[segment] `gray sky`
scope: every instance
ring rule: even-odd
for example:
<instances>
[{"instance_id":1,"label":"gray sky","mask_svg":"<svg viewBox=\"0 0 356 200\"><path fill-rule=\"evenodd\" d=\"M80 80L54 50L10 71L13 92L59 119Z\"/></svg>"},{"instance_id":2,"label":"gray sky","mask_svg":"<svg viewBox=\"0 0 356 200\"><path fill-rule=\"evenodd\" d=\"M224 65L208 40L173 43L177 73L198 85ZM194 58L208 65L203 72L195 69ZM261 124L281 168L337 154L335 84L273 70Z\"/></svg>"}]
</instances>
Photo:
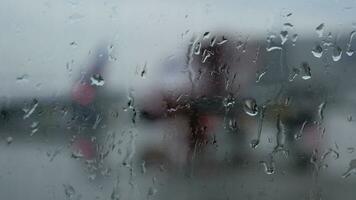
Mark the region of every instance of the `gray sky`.
<instances>
[{"instance_id":1,"label":"gray sky","mask_svg":"<svg viewBox=\"0 0 356 200\"><path fill-rule=\"evenodd\" d=\"M134 73L137 67L141 67L147 62L150 71L154 71L160 60L174 54L185 46L187 42L192 35L206 31L212 31L220 29L248 35L264 38L271 32L279 33L283 24L287 21L294 25L294 30L301 39L315 36L315 27L324 22L326 30L338 33L348 32L354 29L355 2L350 0L337 1L331 0L267 1L247 0L187 0L175 1L153 0L128 0L124 1L112 0L103 1L95 0L65 0L61 1L39 0L1 0L0 5L0 24L2 28L0 35L0 96L29 96L34 95L47 96L59 92L65 93L77 74L89 61L88 53L103 40L114 44L112 55L118 58L118 62L113 62L110 67L110 74L106 77L107 83L112 88L119 89L133 84L137 79ZM27 74L27 81L16 81L16 78ZM72 72L66 68L66 63L72 63L70 67ZM289 13L293 14L289 17L284 17ZM74 41L77 45L71 46Z\"/></svg>"}]
</instances>

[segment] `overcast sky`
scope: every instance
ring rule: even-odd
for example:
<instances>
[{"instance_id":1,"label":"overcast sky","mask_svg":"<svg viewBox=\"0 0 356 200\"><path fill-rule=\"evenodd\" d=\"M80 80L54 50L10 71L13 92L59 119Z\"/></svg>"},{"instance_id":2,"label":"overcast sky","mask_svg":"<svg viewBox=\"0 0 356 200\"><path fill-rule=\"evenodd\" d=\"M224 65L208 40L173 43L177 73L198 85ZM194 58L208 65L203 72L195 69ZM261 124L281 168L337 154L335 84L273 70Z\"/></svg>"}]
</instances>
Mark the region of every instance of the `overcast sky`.
<instances>
[{"instance_id":1,"label":"overcast sky","mask_svg":"<svg viewBox=\"0 0 356 200\"><path fill-rule=\"evenodd\" d=\"M178 1L156 0L129 0L125 1L113 0L102 1L96 0L61 0L57 1L45 0L1 0L0 5L0 24L2 28L0 32L0 96L50 95L57 93L66 92L79 71L89 62L89 51L94 49L99 44L104 41L115 45L112 53L118 60L110 65L110 73L106 78L108 84L113 88L123 88L135 82L135 67L142 67L146 62L151 72L156 67L160 60L172 55L184 48L192 35L206 31L227 30L242 34L264 38L270 32L279 32L283 24L288 21L294 25L294 31L298 33L301 39L315 35L315 27L324 22L326 29L339 33L348 32L355 28L355 2L350 0L337 1L333 0L264 1L250 0L182 0ZM25 75L25 81L16 81L17 78ZM66 68L66 63L70 63L70 70ZM293 14L289 17L285 17L289 13ZM75 41L75 45L69 44Z\"/></svg>"}]
</instances>

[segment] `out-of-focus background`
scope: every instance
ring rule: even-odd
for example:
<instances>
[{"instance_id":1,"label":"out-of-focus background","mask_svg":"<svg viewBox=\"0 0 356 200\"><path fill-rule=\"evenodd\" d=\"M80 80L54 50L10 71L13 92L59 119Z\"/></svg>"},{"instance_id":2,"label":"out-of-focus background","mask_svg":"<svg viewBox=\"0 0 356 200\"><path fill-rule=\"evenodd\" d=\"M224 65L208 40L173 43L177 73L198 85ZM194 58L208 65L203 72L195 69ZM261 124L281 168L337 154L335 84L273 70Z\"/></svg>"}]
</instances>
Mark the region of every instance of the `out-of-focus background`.
<instances>
[{"instance_id":1,"label":"out-of-focus background","mask_svg":"<svg viewBox=\"0 0 356 200\"><path fill-rule=\"evenodd\" d=\"M0 5L0 150L0 199L188 199L354 199L356 180L356 129L355 56L356 2L349 0L331 0L273 1L269 2L236 0L172 1L71 0L49 1L1 0Z\"/></svg>"}]
</instances>

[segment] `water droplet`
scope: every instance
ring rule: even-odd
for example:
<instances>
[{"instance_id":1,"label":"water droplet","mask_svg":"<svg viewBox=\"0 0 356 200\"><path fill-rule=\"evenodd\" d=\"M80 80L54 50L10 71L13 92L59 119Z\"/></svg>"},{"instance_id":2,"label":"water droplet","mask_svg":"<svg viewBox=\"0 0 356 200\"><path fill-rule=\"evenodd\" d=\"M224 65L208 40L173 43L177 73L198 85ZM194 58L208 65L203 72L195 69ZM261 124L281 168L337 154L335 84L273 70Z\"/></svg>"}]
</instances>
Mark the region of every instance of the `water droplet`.
<instances>
[{"instance_id":1,"label":"water droplet","mask_svg":"<svg viewBox=\"0 0 356 200\"><path fill-rule=\"evenodd\" d=\"M223 106L228 109L230 109L234 106L236 102L235 101L235 97L234 99L233 95L229 94L228 96L224 98L223 102Z\"/></svg>"},{"instance_id":2,"label":"water droplet","mask_svg":"<svg viewBox=\"0 0 356 200\"><path fill-rule=\"evenodd\" d=\"M10 136L6 138L6 142L8 146L9 145L12 144L13 140L14 139Z\"/></svg>"},{"instance_id":3,"label":"water droplet","mask_svg":"<svg viewBox=\"0 0 356 200\"><path fill-rule=\"evenodd\" d=\"M199 42L197 42L194 47L194 53L195 55L199 55L201 50L201 43Z\"/></svg>"},{"instance_id":4,"label":"water droplet","mask_svg":"<svg viewBox=\"0 0 356 200\"><path fill-rule=\"evenodd\" d=\"M260 82L262 77L268 72L266 71L264 71L260 73L258 71L256 74L256 83L259 83Z\"/></svg>"},{"instance_id":5,"label":"water droplet","mask_svg":"<svg viewBox=\"0 0 356 200\"><path fill-rule=\"evenodd\" d=\"M303 78L301 79L307 80L311 78L311 70L309 64L307 62L303 62L301 68L302 66L302 71L303 73L301 77Z\"/></svg>"},{"instance_id":6,"label":"water droplet","mask_svg":"<svg viewBox=\"0 0 356 200\"><path fill-rule=\"evenodd\" d=\"M326 102L322 102L318 107L319 120L320 118L321 122L324 118L324 111L326 107Z\"/></svg>"},{"instance_id":7,"label":"water droplet","mask_svg":"<svg viewBox=\"0 0 356 200\"><path fill-rule=\"evenodd\" d=\"M283 45L288 39L288 31L282 31L280 32L281 44Z\"/></svg>"},{"instance_id":8,"label":"water droplet","mask_svg":"<svg viewBox=\"0 0 356 200\"><path fill-rule=\"evenodd\" d=\"M237 50L238 50L244 53L246 50L247 42L238 41L237 43L237 47L236 45Z\"/></svg>"},{"instance_id":9,"label":"water droplet","mask_svg":"<svg viewBox=\"0 0 356 200\"><path fill-rule=\"evenodd\" d=\"M202 56L202 63L205 63L209 57L210 58L213 54L214 56L214 53L210 51L205 49Z\"/></svg>"},{"instance_id":10,"label":"water droplet","mask_svg":"<svg viewBox=\"0 0 356 200\"><path fill-rule=\"evenodd\" d=\"M348 147L347 150L348 153L353 153L355 150L355 148L353 147Z\"/></svg>"},{"instance_id":11,"label":"water droplet","mask_svg":"<svg viewBox=\"0 0 356 200\"><path fill-rule=\"evenodd\" d=\"M206 39L210 37L210 32L205 32L203 35L203 39Z\"/></svg>"},{"instance_id":12,"label":"water droplet","mask_svg":"<svg viewBox=\"0 0 356 200\"><path fill-rule=\"evenodd\" d=\"M69 45L73 47L77 47L79 45L74 41L70 42Z\"/></svg>"},{"instance_id":13,"label":"water droplet","mask_svg":"<svg viewBox=\"0 0 356 200\"><path fill-rule=\"evenodd\" d=\"M22 110L26 113L25 114L23 117L23 119L25 119L31 116L34 111L35 111L38 106L38 102L37 99L33 99L32 103L30 104L30 108L25 108Z\"/></svg>"},{"instance_id":14,"label":"water droplet","mask_svg":"<svg viewBox=\"0 0 356 200\"><path fill-rule=\"evenodd\" d=\"M350 34L349 40L347 44L347 49L345 53L349 56L352 56L354 54L354 50L351 49L351 46L354 35L355 37L356 31L352 31Z\"/></svg>"},{"instance_id":15,"label":"water droplet","mask_svg":"<svg viewBox=\"0 0 356 200\"><path fill-rule=\"evenodd\" d=\"M304 121L299 131L300 132L297 132L294 136L295 139L298 140L301 138L304 131L305 127L308 122L306 121Z\"/></svg>"},{"instance_id":16,"label":"water droplet","mask_svg":"<svg viewBox=\"0 0 356 200\"><path fill-rule=\"evenodd\" d=\"M355 173L356 173L356 159L354 159L350 161L348 170L342 175L342 178L346 178Z\"/></svg>"},{"instance_id":17,"label":"water droplet","mask_svg":"<svg viewBox=\"0 0 356 200\"><path fill-rule=\"evenodd\" d=\"M289 80L290 82L294 81L294 80L300 73L300 69L299 68L295 68L295 66L292 70L291 75L290 73Z\"/></svg>"},{"instance_id":18,"label":"water droplet","mask_svg":"<svg viewBox=\"0 0 356 200\"><path fill-rule=\"evenodd\" d=\"M30 127L31 127L32 131L31 129L31 133L30 136L33 136L35 132L36 133L38 130L39 122L33 122Z\"/></svg>"},{"instance_id":19,"label":"water droplet","mask_svg":"<svg viewBox=\"0 0 356 200\"><path fill-rule=\"evenodd\" d=\"M287 106L289 106L291 101L291 97L286 97L284 101L284 105Z\"/></svg>"},{"instance_id":20,"label":"water droplet","mask_svg":"<svg viewBox=\"0 0 356 200\"><path fill-rule=\"evenodd\" d=\"M350 114L347 118L347 119L349 122L353 121L353 116L351 115Z\"/></svg>"},{"instance_id":21,"label":"water droplet","mask_svg":"<svg viewBox=\"0 0 356 200\"><path fill-rule=\"evenodd\" d=\"M74 196L76 192L75 191L74 187L69 184L63 184L64 190L65 195L67 199L72 199Z\"/></svg>"},{"instance_id":22,"label":"water droplet","mask_svg":"<svg viewBox=\"0 0 356 200\"><path fill-rule=\"evenodd\" d=\"M144 160L141 165L141 171L144 175L146 172L146 164Z\"/></svg>"},{"instance_id":23,"label":"water droplet","mask_svg":"<svg viewBox=\"0 0 356 200\"><path fill-rule=\"evenodd\" d=\"M97 114L95 121L92 127L92 129L96 129L99 125L103 118L100 114Z\"/></svg>"},{"instance_id":24,"label":"water droplet","mask_svg":"<svg viewBox=\"0 0 356 200\"><path fill-rule=\"evenodd\" d=\"M96 178L96 174L92 174L88 176L88 178L90 181L94 181Z\"/></svg>"},{"instance_id":25,"label":"water droplet","mask_svg":"<svg viewBox=\"0 0 356 200\"><path fill-rule=\"evenodd\" d=\"M293 26L293 24L289 23L284 23L284 26L287 27L292 28Z\"/></svg>"},{"instance_id":26,"label":"water droplet","mask_svg":"<svg viewBox=\"0 0 356 200\"><path fill-rule=\"evenodd\" d=\"M342 56L342 50L339 46L335 46L333 49L333 51L332 58L334 62L336 62L340 60Z\"/></svg>"},{"instance_id":27,"label":"water droplet","mask_svg":"<svg viewBox=\"0 0 356 200\"><path fill-rule=\"evenodd\" d=\"M130 143L128 147L127 148L126 155L123 161L123 165L127 167L131 167L133 157L135 153L136 148L135 141L136 137L135 139L135 135L132 131L131 133L130 139Z\"/></svg>"},{"instance_id":28,"label":"water droplet","mask_svg":"<svg viewBox=\"0 0 356 200\"><path fill-rule=\"evenodd\" d=\"M120 200L119 187L120 182L119 181L119 177L117 177L112 191L110 197L111 200Z\"/></svg>"},{"instance_id":29,"label":"water droplet","mask_svg":"<svg viewBox=\"0 0 356 200\"><path fill-rule=\"evenodd\" d=\"M317 26L315 30L319 37L322 37L323 35L324 27L324 23L321 23L321 24Z\"/></svg>"},{"instance_id":30,"label":"water droplet","mask_svg":"<svg viewBox=\"0 0 356 200\"><path fill-rule=\"evenodd\" d=\"M246 114L250 116L256 116L258 113L258 107L255 100L250 98L244 100L244 104L243 108Z\"/></svg>"},{"instance_id":31,"label":"water droplet","mask_svg":"<svg viewBox=\"0 0 356 200\"><path fill-rule=\"evenodd\" d=\"M323 50L321 46L320 45L316 45L312 51L311 51L314 57L319 58L321 58L323 54Z\"/></svg>"},{"instance_id":32,"label":"water droplet","mask_svg":"<svg viewBox=\"0 0 356 200\"><path fill-rule=\"evenodd\" d=\"M260 165L261 163L264 168L264 172L268 175L271 175L275 173L275 166L274 161L271 160L270 162L262 161L260 161Z\"/></svg>"},{"instance_id":33,"label":"water droplet","mask_svg":"<svg viewBox=\"0 0 356 200\"><path fill-rule=\"evenodd\" d=\"M27 81L29 77L29 75L28 74L24 74L22 75L17 77L16 80L16 81L20 82Z\"/></svg>"},{"instance_id":34,"label":"water droplet","mask_svg":"<svg viewBox=\"0 0 356 200\"><path fill-rule=\"evenodd\" d=\"M258 146L260 142L260 140L258 139L253 139L250 143L251 148L256 149Z\"/></svg>"},{"instance_id":35,"label":"water droplet","mask_svg":"<svg viewBox=\"0 0 356 200\"><path fill-rule=\"evenodd\" d=\"M156 188L150 187L147 194L149 197L152 196L154 196L158 191Z\"/></svg>"},{"instance_id":36,"label":"water droplet","mask_svg":"<svg viewBox=\"0 0 356 200\"><path fill-rule=\"evenodd\" d=\"M71 157L74 159L79 159L84 157L83 153L79 150L76 150L72 152Z\"/></svg>"},{"instance_id":37,"label":"water droplet","mask_svg":"<svg viewBox=\"0 0 356 200\"><path fill-rule=\"evenodd\" d=\"M103 86L105 83L105 82L103 78L100 74L93 74L95 75L91 76L90 81L91 79L91 85L99 86Z\"/></svg>"},{"instance_id":38,"label":"water droplet","mask_svg":"<svg viewBox=\"0 0 356 200\"><path fill-rule=\"evenodd\" d=\"M222 35L222 40L221 41L217 43L217 45L221 45L227 42L228 40L223 36Z\"/></svg>"},{"instance_id":39,"label":"water droplet","mask_svg":"<svg viewBox=\"0 0 356 200\"><path fill-rule=\"evenodd\" d=\"M282 121L280 117L280 115L278 115L277 120L276 126L277 130L276 137L276 142L277 142L276 146L273 152L284 151L285 148L284 147L286 139L286 129L285 125Z\"/></svg>"},{"instance_id":40,"label":"water droplet","mask_svg":"<svg viewBox=\"0 0 356 200\"><path fill-rule=\"evenodd\" d=\"M141 72L141 77L145 77L145 76L147 72L147 61L144 65L144 66Z\"/></svg>"},{"instance_id":41,"label":"water droplet","mask_svg":"<svg viewBox=\"0 0 356 200\"><path fill-rule=\"evenodd\" d=\"M225 126L225 129L230 131L232 132L236 132L238 129L238 124L236 119L228 119L227 126Z\"/></svg>"},{"instance_id":42,"label":"water droplet","mask_svg":"<svg viewBox=\"0 0 356 200\"><path fill-rule=\"evenodd\" d=\"M327 156L333 154L334 154L335 157L334 158L335 160L339 158L340 156L340 154L338 152L331 148L330 148L322 155L321 160L327 159L326 158Z\"/></svg>"},{"instance_id":43,"label":"water droplet","mask_svg":"<svg viewBox=\"0 0 356 200\"><path fill-rule=\"evenodd\" d=\"M266 104L260 107L260 111L258 121L257 138L258 139L253 139L250 144L251 146L251 148L256 149L260 142L260 139L262 134L262 130L264 118L266 108Z\"/></svg>"},{"instance_id":44,"label":"water droplet","mask_svg":"<svg viewBox=\"0 0 356 200\"><path fill-rule=\"evenodd\" d=\"M293 34L292 37L292 39L291 39L293 43L293 47L294 46L298 38L298 34Z\"/></svg>"},{"instance_id":45,"label":"water droplet","mask_svg":"<svg viewBox=\"0 0 356 200\"><path fill-rule=\"evenodd\" d=\"M346 49L348 50L345 52L348 56L352 56L354 54L354 50L350 49Z\"/></svg>"},{"instance_id":46,"label":"water droplet","mask_svg":"<svg viewBox=\"0 0 356 200\"><path fill-rule=\"evenodd\" d=\"M210 44L210 46L213 47L215 45L216 41L216 37L215 36L211 39Z\"/></svg>"},{"instance_id":47,"label":"water droplet","mask_svg":"<svg viewBox=\"0 0 356 200\"><path fill-rule=\"evenodd\" d=\"M84 19L85 16L78 13L77 13L70 15L68 18L68 23L72 24L77 23Z\"/></svg>"},{"instance_id":48,"label":"water droplet","mask_svg":"<svg viewBox=\"0 0 356 200\"><path fill-rule=\"evenodd\" d=\"M282 50L282 47L278 46L271 46L273 47L268 47L266 48L267 52L273 51L276 50Z\"/></svg>"}]
</instances>

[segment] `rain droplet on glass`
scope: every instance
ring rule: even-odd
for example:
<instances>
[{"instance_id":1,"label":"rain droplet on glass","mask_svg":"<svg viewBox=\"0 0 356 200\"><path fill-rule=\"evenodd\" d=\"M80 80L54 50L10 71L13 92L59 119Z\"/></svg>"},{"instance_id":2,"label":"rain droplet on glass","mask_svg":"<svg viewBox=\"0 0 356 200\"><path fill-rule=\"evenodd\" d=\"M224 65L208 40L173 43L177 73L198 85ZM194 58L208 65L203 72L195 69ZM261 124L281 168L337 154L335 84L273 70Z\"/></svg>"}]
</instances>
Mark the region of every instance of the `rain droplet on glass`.
<instances>
[{"instance_id":1,"label":"rain droplet on glass","mask_svg":"<svg viewBox=\"0 0 356 200\"><path fill-rule=\"evenodd\" d=\"M323 50L321 46L319 44L315 46L311 52L312 52L313 56L317 58L321 58L323 54Z\"/></svg>"},{"instance_id":2,"label":"rain droplet on glass","mask_svg":"<svg viewBox=\"0 0 356 200\"><path fill-rule=\"evenodd\" d=\"M318 37L322 37L323 36L324 26L325 26L324 23L322 23L316 27L315 30L318 35Z\"/></svg>"}]
</instances>

